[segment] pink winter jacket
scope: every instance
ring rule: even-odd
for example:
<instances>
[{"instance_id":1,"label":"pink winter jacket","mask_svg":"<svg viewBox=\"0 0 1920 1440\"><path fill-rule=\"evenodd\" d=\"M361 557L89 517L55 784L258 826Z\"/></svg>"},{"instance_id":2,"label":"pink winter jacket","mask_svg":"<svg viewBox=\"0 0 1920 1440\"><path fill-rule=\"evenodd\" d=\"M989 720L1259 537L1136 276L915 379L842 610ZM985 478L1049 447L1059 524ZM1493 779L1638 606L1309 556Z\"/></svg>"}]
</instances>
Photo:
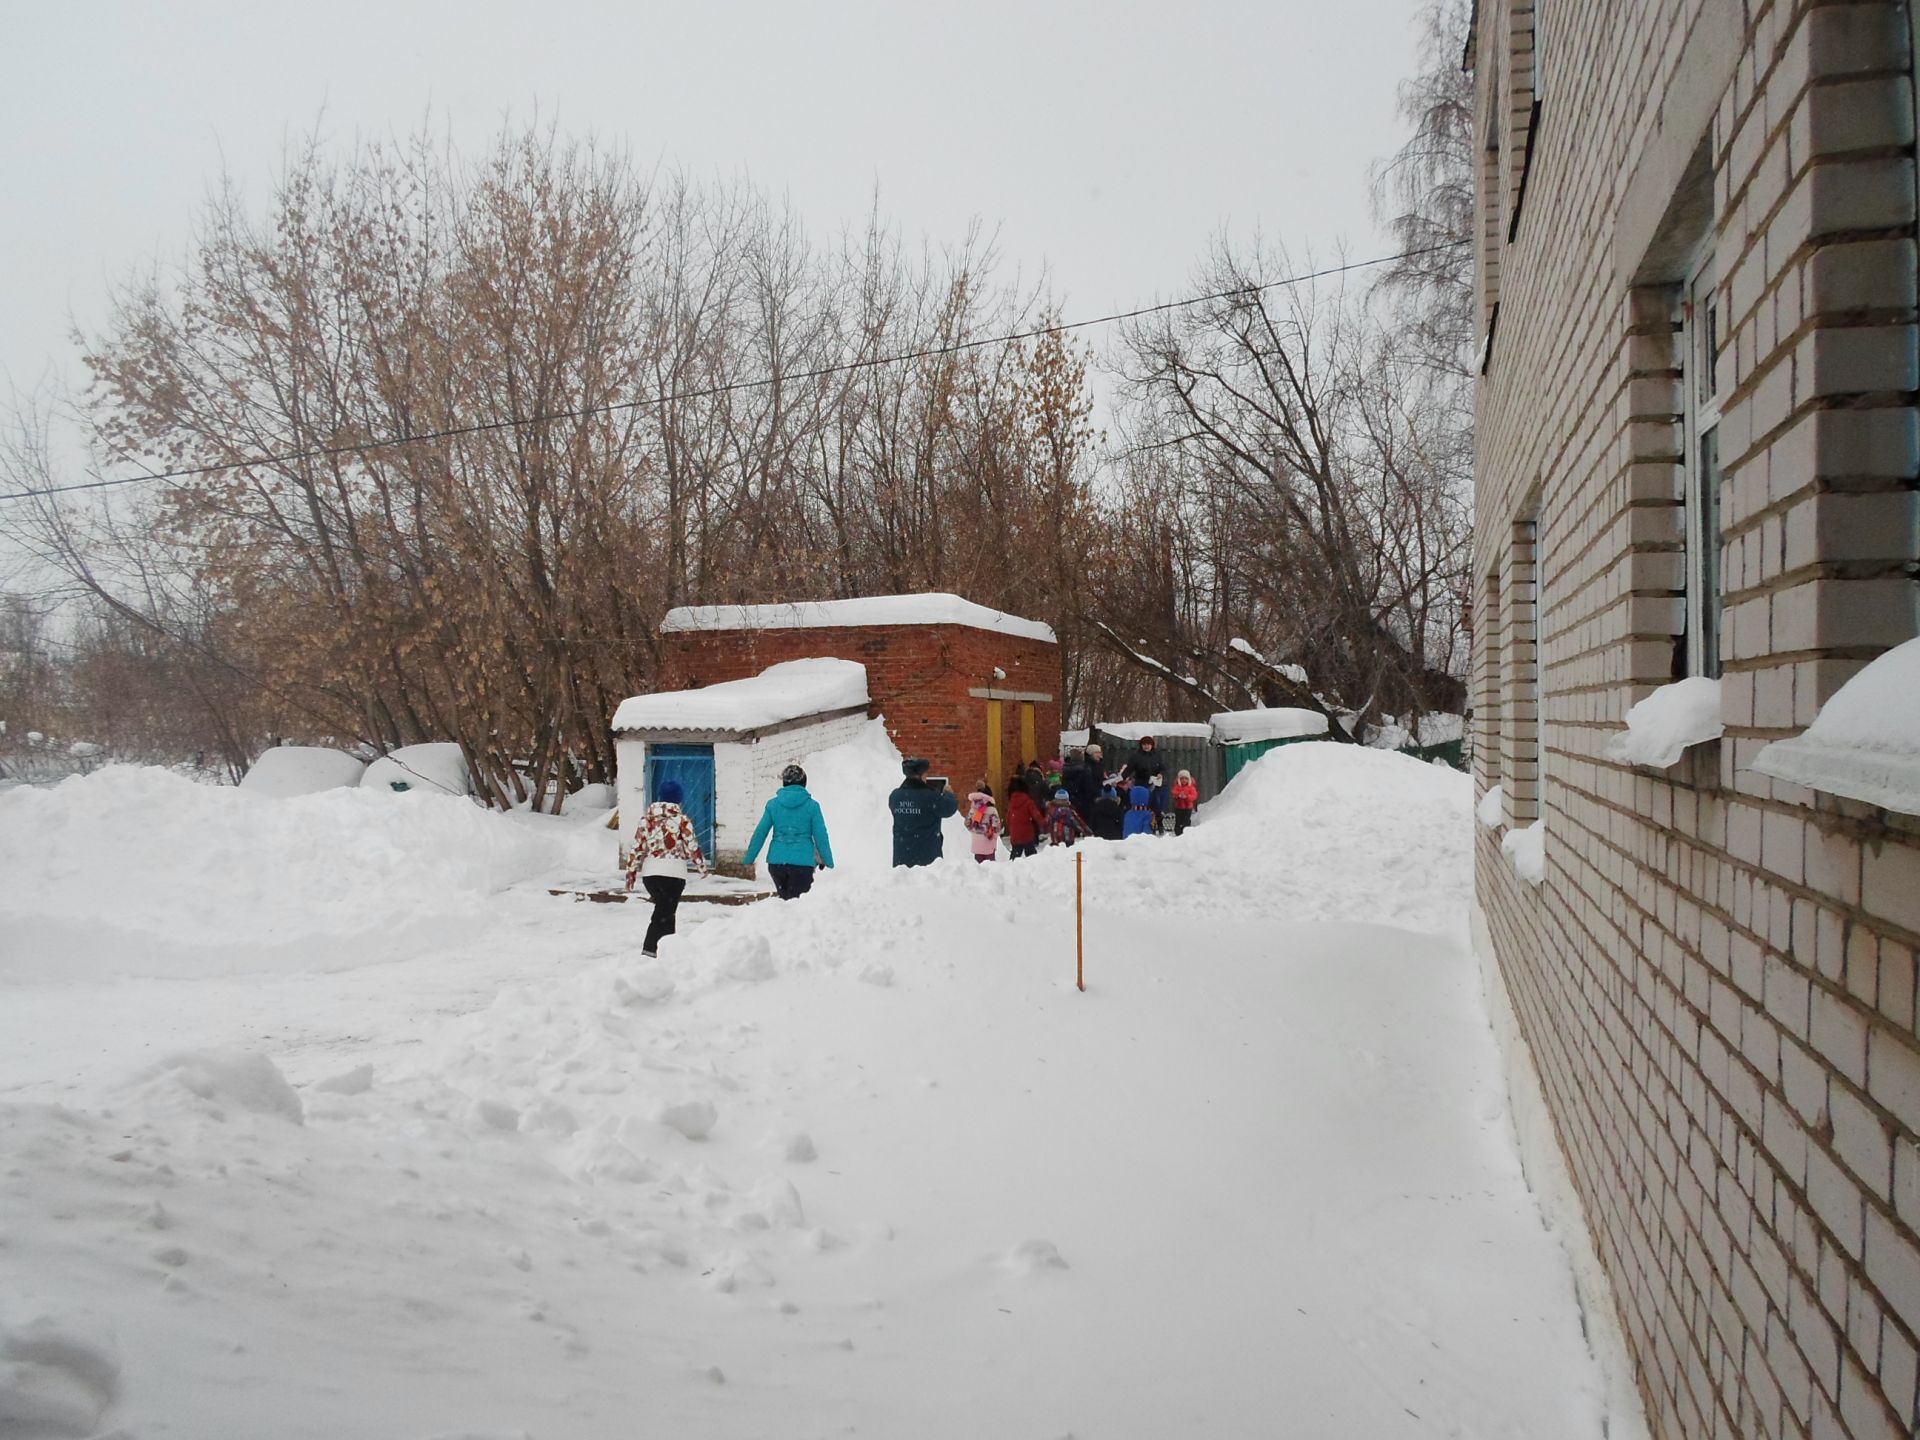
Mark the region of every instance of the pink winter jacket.
<instances>
[{"instance_id":1,"label":"pink winter jacket","mask_svg":"<svg viewBox=\"0 0 1920 1440\"><path fill-rule=\"evenodd\" d=\"M964 812L964 822L971 836L972 853L977 856L991 856L997 853L1000 830L1000 819L992 798L983 792L977 791L969 794Z\"/></svg>"}]
</instances>

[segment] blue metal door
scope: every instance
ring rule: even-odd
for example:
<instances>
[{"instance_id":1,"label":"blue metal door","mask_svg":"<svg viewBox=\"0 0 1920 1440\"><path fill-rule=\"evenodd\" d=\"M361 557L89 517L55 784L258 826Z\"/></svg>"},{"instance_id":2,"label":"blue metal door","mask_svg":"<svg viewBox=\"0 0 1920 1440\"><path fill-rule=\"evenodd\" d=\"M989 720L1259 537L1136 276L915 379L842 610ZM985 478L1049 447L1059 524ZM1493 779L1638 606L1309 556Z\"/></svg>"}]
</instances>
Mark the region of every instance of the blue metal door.
<instances>
[{"instance_id":1,"label":"blue metal door","mask_svg":"<svg viewBox=\"0 0 1920 1440\"><path fill-rule=\"evenodd\" d=\"M682 807L694 825L703 853L711 860L714 854L715 797L715 764L713 747L709 745L677 744L648 744L646 765L647 793L649 804L657 799L661 783L669 779L677 781L683 790Z\"/></svg>"}]
</instances>

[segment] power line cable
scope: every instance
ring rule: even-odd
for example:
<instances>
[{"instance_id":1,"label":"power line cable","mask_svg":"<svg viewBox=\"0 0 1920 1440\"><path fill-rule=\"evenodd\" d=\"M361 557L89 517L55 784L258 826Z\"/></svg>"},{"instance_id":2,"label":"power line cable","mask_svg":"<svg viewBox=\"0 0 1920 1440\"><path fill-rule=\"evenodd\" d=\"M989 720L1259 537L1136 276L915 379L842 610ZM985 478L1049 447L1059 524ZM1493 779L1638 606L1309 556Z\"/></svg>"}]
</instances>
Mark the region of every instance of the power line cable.
<instances>
[{"instance_id":1,"label":"power line cable","mask_svg":"<svg viewBox=\"0 0 1920 1440\"><path fill-rule=\"evenodd\" d=\"M919 350L841 362L786 374L729 382L700 389L490 421L346 444L291 451L212 465L130 475L27 490L0 491L0 500L21 500L137 484L188 479L254 467L332 458L411 444L430 442L707 398L782 383L795 383L915 360L937 358L1003 344L1061 334L1231 298L1248 296L1460 247L1470 242L1458 240L1353 262L1262 283L1138 307L1126 311Z\"/></svg>"}]
</instances>

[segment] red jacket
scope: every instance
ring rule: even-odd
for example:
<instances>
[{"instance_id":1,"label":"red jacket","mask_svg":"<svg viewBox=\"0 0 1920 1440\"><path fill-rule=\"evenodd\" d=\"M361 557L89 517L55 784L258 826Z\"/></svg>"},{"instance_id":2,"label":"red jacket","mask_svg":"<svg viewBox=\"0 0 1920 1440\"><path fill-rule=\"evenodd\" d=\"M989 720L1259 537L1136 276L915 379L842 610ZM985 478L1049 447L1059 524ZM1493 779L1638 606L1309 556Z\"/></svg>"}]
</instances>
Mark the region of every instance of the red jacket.
<instances>
[{"instance_id":1,"label":"red jacket","mask_svg":"<svg viewBox=\"0 0 1920 1440\"><path fill-rule=\"evenodd\" d=\"M1173 788L1172 794L1174 807L1181 810L1196 809L1198 802L1197 786L1193 781L1186 782L1177 782Z\"/></svg>"},{"instance_id":2,"label":"red jacket","mask_svg":"<svg viewBox=\"0 0 1920 1440\"><path fill-rule=\"evenodd\" d=\"M1008 803L1004 818L1005 833L1010 844L1020 846L1036 844L1044 818L1038 805L1027 791L1021 789L1014 791Z\"/></svg>"}]
</instances>

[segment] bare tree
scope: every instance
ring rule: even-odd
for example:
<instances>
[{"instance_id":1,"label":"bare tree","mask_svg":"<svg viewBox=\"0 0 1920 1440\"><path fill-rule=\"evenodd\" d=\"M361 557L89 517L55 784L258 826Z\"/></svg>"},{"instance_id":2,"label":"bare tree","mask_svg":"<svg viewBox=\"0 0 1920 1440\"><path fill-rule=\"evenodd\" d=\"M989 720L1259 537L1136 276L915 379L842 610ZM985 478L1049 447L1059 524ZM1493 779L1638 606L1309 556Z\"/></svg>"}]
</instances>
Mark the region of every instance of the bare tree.
<instances>
[{"instance_id":1,"label":"bare tree","mask_svg":"<svg viewBox=\"0 0 1920 1440\"><path fill-rule=\"evenodd\" d=\"M227 186L211 196L182 267L130 280L86 354L95 380L83 413L102 464L197 471L106 508L47 500L0 513L101 614L122 658L129 625L190 667L212 703L204 729L239 768L267 734L357 741L378 750L429 738L461 744L478 792L494 804L556 804L578 783L612 776L608 719L619 698L653 683L659 618L669 606L939 588L1036 609L1064 628L1081 622L1082 577L1058 555L1060 533L1087 529L1085 360L1061 339L983 344L1044 314L1044 294L999 284L992 247L976 232L949 249L912 252L875 217L866 234L824 247L752 187L641 179L621 156L544 131L509 132L475 162L424 142L367 145L336 159L313 143L293 151L263 212ZM44 448L22 447L8 465L16 489L56 488Z\"/></svg>"},{"instance_id":2,"label":"bare tree","mask_svg":"<svg viewBox=\"0 0 1920 1440\"><path fill-rule=\"evenodd\" d=\"M1109 611L1159 650L1220 675L1272 685L1271 676L1248 675L1241 643L1305 668L1314 694L1358 715L1416 712L1458 704L1455 597L1468 543L1459 460L1435 406L1445 404L1366 296L1268 281L1289 271L1284 253L1241 255L1223 240L1197 277L1197 288L1225 297L1156 316L1126 330L1122 360L1130 447L1121 486L1135 530L1153 553L1130 571L1136 594L1114 596Z\"/></svg>"},{"instance_id":3,"label":"bare tree","mask_svg":"<svg viewBox=\"0 0 1920 1440\"><path fill-rule=\"evenodd\" d=\"M1373 210L1404 255L1385 272L1381 287L1398 307L1402 341L1428 365L1463 378L1469 376L1474 345L1472 224L1475 146L1472 77L1463 62L1473 0L1426 0L1418 16L1420 69L1400 85L1398 110L1411 131L1397 152L1373 166Z\"/></svg>"}]
</instances>

